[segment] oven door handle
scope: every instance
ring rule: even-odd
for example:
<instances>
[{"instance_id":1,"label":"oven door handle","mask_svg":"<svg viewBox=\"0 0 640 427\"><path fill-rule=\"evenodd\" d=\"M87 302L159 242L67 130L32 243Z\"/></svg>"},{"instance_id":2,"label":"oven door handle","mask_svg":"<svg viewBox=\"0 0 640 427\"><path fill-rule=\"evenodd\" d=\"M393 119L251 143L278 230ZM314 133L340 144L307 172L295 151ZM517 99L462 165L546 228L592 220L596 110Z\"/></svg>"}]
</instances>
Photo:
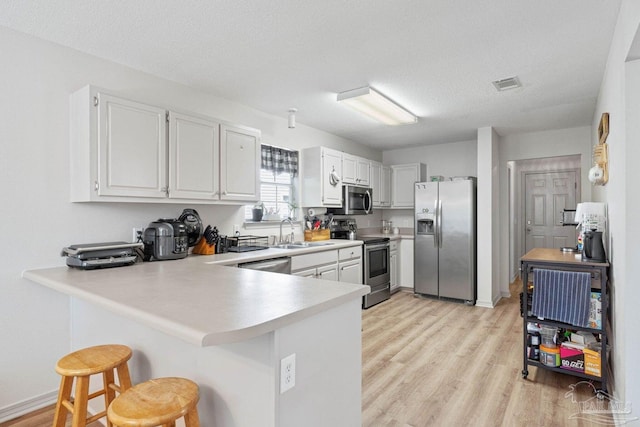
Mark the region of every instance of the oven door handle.
<instances>
[{"instance_id":1,"label":"oven door handle","mask_svg":"<svg viewBox=\"0 0 640 427\"><path fill-rule=\"evenodd\" d=\"M366 244L365 246L365 250L368 251L381 249L390 247L390 245L387 241L387 243L373 244Z\"/></svg>"}]
</instances>

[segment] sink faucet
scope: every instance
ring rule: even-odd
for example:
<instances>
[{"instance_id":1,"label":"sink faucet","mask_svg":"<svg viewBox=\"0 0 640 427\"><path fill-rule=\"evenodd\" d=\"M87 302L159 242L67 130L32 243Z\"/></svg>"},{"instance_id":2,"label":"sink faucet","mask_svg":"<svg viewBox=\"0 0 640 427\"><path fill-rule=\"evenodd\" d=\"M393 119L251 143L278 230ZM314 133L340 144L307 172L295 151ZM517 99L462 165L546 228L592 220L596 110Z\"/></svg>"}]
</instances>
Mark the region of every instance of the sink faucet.
<instances>
[{"instance_id":1,"label":"sink faucet","mask_svg":"<svg viewBox=\"0 0 640 427\"><path fill-rule=\"evenodd\" d=\"M293 222L291 218L289 217L287 218L282 220L280 226L279 243L285 243L283 239L282 227L285 222L289 223L291 227L291 233L289 237L289 242L293 242L294 238L293 226Z\"/></svg>"}]
</instances>

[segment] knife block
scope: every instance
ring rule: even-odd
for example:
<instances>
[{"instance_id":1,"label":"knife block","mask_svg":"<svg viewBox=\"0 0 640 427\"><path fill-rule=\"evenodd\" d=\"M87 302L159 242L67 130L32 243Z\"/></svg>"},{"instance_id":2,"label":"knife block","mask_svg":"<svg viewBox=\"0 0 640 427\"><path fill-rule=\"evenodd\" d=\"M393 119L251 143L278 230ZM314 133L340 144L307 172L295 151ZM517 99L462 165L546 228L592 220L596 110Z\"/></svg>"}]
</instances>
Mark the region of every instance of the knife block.
<instances>
[{"instance_id":1,"label":"knife block","mask_svg":"<svg viewBox=\"0 0 640 427\"><path fill-rule=\"evenodd\" d=\"M194 247L192 253L194 254L207 255L211 255L215 254L215 245L211 245L207 243L206 239L203 238L202 237Z\"/></svg>"}]
</instances>

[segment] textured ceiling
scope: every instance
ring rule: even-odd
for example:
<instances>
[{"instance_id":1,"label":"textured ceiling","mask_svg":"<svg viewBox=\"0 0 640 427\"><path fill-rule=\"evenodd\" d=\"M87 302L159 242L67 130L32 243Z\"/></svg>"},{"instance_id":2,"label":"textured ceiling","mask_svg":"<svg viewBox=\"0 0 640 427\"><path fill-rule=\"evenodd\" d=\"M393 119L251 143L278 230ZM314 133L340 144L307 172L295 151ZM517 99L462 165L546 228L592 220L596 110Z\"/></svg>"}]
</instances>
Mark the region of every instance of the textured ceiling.
<instances>
[{"instance_id":1,"label":"textured ceiling","mask_svg":"<svg viewBox=\"0 0 640 427\"><path fill-rule=\"evenodd\" d=\"M478 127L493 126L500 135L540 130L590 125L621 0L490 0L482 1L460 0L206 0L107 0L3 0L0 4L0 25L30 34L218 95L285 118L290 107L298 108L297 122L383 149L475 139ZM380 125L336 103L336 93L368 85L373 86L420 117L418 124L392 127ZM524 87L500 93L496 92L491 81L517 75Z\"/></svg>"}]
</instances>

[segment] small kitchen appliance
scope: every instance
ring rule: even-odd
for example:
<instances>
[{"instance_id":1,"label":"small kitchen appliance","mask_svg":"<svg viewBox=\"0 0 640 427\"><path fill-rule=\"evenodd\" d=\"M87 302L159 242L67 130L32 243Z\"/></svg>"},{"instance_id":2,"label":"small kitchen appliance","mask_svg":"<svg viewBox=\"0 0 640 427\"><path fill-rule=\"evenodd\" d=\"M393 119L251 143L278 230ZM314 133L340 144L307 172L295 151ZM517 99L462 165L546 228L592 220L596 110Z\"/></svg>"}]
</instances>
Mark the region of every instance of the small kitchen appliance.
<instances>
[{"instance_id":1,"label":"small kitchen appliance","mask_svg":"<svg viewBox=\"0 0 640 427\"><path fill-rule=\"evenodd\" d=\"M338 215L364 215L373 213L372 193L373 191L371 188L361 187L350 185L342 185L342 207L338 208L327 208L327 213Z\"/></svg>"},{"instance_id":2,"label":"small kitchen appliance","mask_svg":"<svg viewBox=\"0 0 640 427\"><path fill-rule=\"evenodd\" d=\"M584 233L583 240L583 245L582 260L586 262L606 262L606 256L602 237L603 233L599 231L591 230Z\"/></svg>"},{"instance_id":3,"label":"small kitchen appliance","mask_svg":"<svg viewBox=\"0 0 640 427\"><path fill-rule=\"evenodd\" d=\"M70 267L86 270L131 265L135 263L137 258L136 249L141 248L143 243L130 243L118 241L114 242L83 244L77 244L71 245L62 249L61 256L67 256L66 264Z\"/></svg>"},{"instance_id":4,"label":"small kitchen appliance","mask_svg":"<svg viewBox=\"0 0 640 427\"><path fill-rule=\"evenodd\" d=\"M144 253L144 260L149 261L153 259L158 260L171 260L184 258L188 255L189 237L186 225L177 219L162 218L150 223L143 233Z\"/></svg>"}]
</instances>

